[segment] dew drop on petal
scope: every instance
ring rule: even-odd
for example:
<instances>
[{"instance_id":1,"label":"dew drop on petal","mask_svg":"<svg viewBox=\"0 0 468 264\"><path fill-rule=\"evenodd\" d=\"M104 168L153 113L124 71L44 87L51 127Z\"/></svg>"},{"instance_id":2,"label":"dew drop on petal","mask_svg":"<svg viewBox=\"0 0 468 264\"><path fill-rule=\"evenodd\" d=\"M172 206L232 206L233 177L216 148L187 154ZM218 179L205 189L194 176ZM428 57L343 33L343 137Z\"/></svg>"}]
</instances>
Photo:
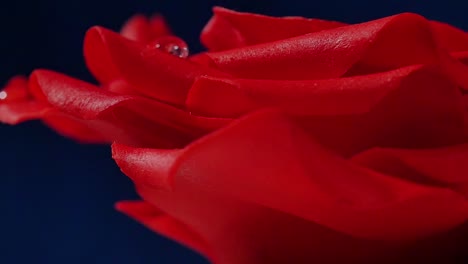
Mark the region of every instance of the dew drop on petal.
<instances>
[{"instance_id":1,"label":"dew drop on petal","mask_svg":"<svg viewBox=\"0 0 468 264\"><path fill-rule=\"evenodd\" d=\"M0 94L0 100L5 100L6 99L8 95L6 91L1 91Z\"/></svg>"},{"instance_id":2,"label":"dew drop on petal","mask_svg":"<svg viewBox=\"0 0 468 264\"><path fill-rule=\"evenodd\" d=\"M152 49L158 49L175 56L181 58L187 58L189 55L189 50L187 45L184 41L179 38L172 36L165 36L159 38L147 46L147 49L151 50Z\"/></svg>"}]
</instances>

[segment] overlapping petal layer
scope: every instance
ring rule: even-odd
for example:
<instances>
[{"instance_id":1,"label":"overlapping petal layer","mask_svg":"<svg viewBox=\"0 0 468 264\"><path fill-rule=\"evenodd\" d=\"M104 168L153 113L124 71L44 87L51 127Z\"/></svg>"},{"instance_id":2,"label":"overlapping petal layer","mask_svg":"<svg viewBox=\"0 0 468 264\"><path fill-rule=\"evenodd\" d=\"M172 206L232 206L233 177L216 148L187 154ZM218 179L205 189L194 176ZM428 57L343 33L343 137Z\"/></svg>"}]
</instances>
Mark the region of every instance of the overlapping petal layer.
<instances>
[{"instance_id":1,"label":"overlapping petal layer","mask_svg":"<svg viewBox=\"0 0 468 264\"><path fill-rule=\"evenodd\" d=\"M377 263L386 255L390 263L401 263L390 257L401 244L442 233L462 225L468 219L468 166L468 34L443 23L430 21L416 14L403 14L355 25L297 17L275 18L215 8L215 14L200 37L210 51L183 59L148 43L171 33L161 18L134 17L122 29L121 35L100 27L90 28L85 39L84 51L87 65L100 84L94 85L47 70L34 71L29 80L15 77L0 94L0 120L12 124L33 119L41 119L62 134L84 142L113 142L113 156L124 173L133 180L144 201L119 203L117 208L154 230L199 251L215 263L231 264L288 263Z\"/></svg>"},{"instance_id":2,"label":"overlapping petal layer","mask_svg":"<svg viewBox=\"0 0 468 264\"><path fill-rule=\"evenodd\" d=\"M201 42L211 51L216 51L225 50L274 41L293 37L323 30L331 29L337 27L344 26L344 23L317 19L308 19L300 17L287 17L279 18L247 13L237 12L219 7L215 7L213 16L204 29L201 34Z\"/></svg>"},{"instance_id":3,"label":"overlapping petal layer","mask_svg":"<svg viewBox=\"0 0 468 264\"><path fill-rule=\"evenodd\" d=\"M87 122L61 112L49 105L33 86L30 81L23 77L13 77L5 87L2 92L5 98L0 101L0 121L10 124L16 124L30 120L41 119L60 134L81 142L92 143L110 143L112 141L105 138L100 131L103 125L98 122L92 122L96 125L92 128Z\"/></svg>"},{"instance_id":4,"label":"overlapping petal layer","mask_svg":"<svg viewBox=\"0 0 468 264\"><path fill-rule=\"evenodd\" d=\"M121 201L116 204L116 209L140 222L150 229L161 234L179 242L188 247L203 254L208 258L211 254L205 242L195 233L188 227L164 213L145 201Z\"/></svg>"},{"instance_id":5,"label":"overlapping petal layer","mask_svg":"<svg viewBox=\"0 0 468 264\"><path fill-rule=\"evenodd\" d=\"M182 59L158 49L146 48L138 43L124 38L118 34L108 30L99 27L95 27L89 30L85 38L85 57L89 68L97 78L102 82L106 82L122 78L134 89L141 93L156 99L170 104L179 105L183 105L188 91L196 78L204 75L223 76L227 76L224 73L208 67L196 64L188 60Z\"/></svg>"},{"instance_id":6,"label":"overlapping petal layer","mask_svg":"<svg viewBox=\"0 0 468 264\"><path fill-rule=\"evenodd\" d=\"M337 78L345 74L352 75L364 74L379 71L384 71L415 64L432 63L442 60L446 60L446 51L459 51L461 46L467 48L467 35L463 32L454 30L449 33L442 31L452 38L463 39L465 42L459 42L455 45L451 40L445 40L446 36L440 33L441 30L434 30L431 22L418 15L407 13L360 24L343 26L271 42L223 51L206 53L204 57L200 56L199 61L206 60L223 71L240 78L267 79L303 80Z\"/></svg>"},{"instance_id":7,"label":"overlapping petal layer","mask_svg":"<svg viewBox=\"0 0 468 264\"><path fill-rule=\"evenodd\" d=\"M462 94L455 82L433 67L412 66L392 71L363 76L313 81L289 81L209 78L205 77L198 80L189 93L187 107L196 113L212 116L238 116L263 107L277 107L295 116L302 125L323 144L341 153L352 154L373 146L396 146L409 148L439 146L466 142L468 135L468 116Z\"/></svg>"},{"instance_id":8,"label":"overlapping petal layer","mask_svg":"<svg viewBox=\"0 0 468 264\"><path fill-rule=\"evenodd\" d=\"M398 177L403 177L417 181L422 183L448 187L461 191L468 195L466 187L468 186L468 144L463 144L444 148L430 149L412 149L374 148L358 154L352 158L353 161L363 166L391 175Z\"/></svg>"},{"instance_id":9,"label":"overlapping petal layer","mask_svg":"<svg viewBox=\"0 0 468 264\"><path fill-rule=\"evenodd\" d=\"M318 224L344 234L368 239L398 241L419 238L450 229L466 220L468 216L468 203L463 196L447 188L427 186L364 168L343 159L326 150L285 116L275 111L266 110L248 116L215 133L209 135L181 150L136 149L119 145L113 147L114 157L123 171L132 178L143 198L193 228L212 245L233 242L220 240L220 236L226 235L227 230L243 230L248 223L255 228L265 223L256 218L256 213L263 214L267 208L310 221L311 226ZM247 241L248 237L235 237L240 241ZM241 247L240 242L236 246Z\"/></svg>"},{"instance_id":10,"label":"overlapping petal layer","mask_svg":"<svg viewBox=\"0 0 468 264\"><path fill-rule=\"evenodd\" d=\"M450 88L445 87L458 82L449 77L445 77L433 66L425 66L417 65L397 69L391 71L359 76L318 80L308 80L304 81L284 80L241 79L233 78L216 78L207 76L199 78L189 92L186 104L189 110L209 116L237 116L262 107L278 107L289 113L299 115L354 115L369 112L374 107L393 94L408 93L421 87L428 87L435 78L440 79L448 84L437 86L444 92L449 93Z\"/></svg>"},{"instance_id":11,"label":"overlapping petal layer","mask_svg":"<svg viewBox=\"0 0 468 264\"><path fill-rule=\"evenodd\" d=\"M164 103L138 96L117 94L104 90L82 81L71 78L61 74L44 70L33 73L36 85L54 108L87 122L98 121L117 127L119 129L108 131L101 131L113 141L126 142L133 145L174 147L183 145L197 137L226 123L227 120L220 118L209 118L199 117Z\"/></svg>"},{"instance_id":12,"label":"overlapping petal layer","mask_svg":"<svg viewBox=\"0 0 468 264\"><path fill-rule=\"evenodd\" d=\"M301 17L271 17L257 14L237 12L216 6L213 10L214 14L202 32L201 39L204 45L211 51L216 51L227 50L252 45L280 40L339 27L346 26L347 24L335 21L316 19L309 19ZM435 21L428 21L430 27L436 39L440 42L442 46L446 47L451 51L462 51L467 49L468 45L468 38L466 33L447 24Z\"/></svg>"}]
</instances>

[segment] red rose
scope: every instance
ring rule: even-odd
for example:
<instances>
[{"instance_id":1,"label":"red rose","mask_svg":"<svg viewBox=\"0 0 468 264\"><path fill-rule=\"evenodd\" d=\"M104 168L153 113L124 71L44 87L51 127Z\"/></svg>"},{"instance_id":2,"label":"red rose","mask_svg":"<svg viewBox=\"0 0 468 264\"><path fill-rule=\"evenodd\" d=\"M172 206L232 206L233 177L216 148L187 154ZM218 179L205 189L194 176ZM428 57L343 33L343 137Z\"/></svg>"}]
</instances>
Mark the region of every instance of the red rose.
<instances>
[{"instance_id":1,"label":"red rose","mask_svg":"<svg viewBox=\"0 0 468 264\"><path fill-rule=\"evenodd\" d=\"M33 118L42 118L61 133L86 142L115 142L112 155L124 173L132 179L144 201L118 203L117 208L154 230L199 251L213 262L227 264L296 263L396 263L427 260L443 263L450 262L459 230L468 217L468 34L445 24L427 20L415 14L402 14L356 25L295 17L273 18L218 8L200 37L209 51L186 58L185 44L169 34L160 18L150 21L138 16L123 29L123 36L99 27L91 28L86 35L84 51L88 67L99 81L102 88L49 71L39 70L32 74L28 85L24 79L14 79L6 89L7 96L0 108L0 119L11 123Z\"/></svg>"}]
</instances>

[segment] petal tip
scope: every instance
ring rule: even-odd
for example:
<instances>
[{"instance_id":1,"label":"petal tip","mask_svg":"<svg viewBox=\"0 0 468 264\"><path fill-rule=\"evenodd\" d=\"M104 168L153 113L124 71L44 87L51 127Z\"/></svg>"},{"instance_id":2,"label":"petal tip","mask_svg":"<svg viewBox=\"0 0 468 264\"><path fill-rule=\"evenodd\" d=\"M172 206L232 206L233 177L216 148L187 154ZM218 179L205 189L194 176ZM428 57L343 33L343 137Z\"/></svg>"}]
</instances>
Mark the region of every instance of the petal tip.
<instances>
[{"instance_id":1,"label":"petal tip","mask_svg":"<svg viewBox=\"0 0 468 264\"><path fill-rule=\"evenodd\" d=\"M114 143L112 146L112 156L123 173L137 183L147 185L159 190L169 191L173 191L172 172L173 167L178 157L178 150L168 150L146 149L130 147L122 144Z\"/></svg>"}]
</instances>

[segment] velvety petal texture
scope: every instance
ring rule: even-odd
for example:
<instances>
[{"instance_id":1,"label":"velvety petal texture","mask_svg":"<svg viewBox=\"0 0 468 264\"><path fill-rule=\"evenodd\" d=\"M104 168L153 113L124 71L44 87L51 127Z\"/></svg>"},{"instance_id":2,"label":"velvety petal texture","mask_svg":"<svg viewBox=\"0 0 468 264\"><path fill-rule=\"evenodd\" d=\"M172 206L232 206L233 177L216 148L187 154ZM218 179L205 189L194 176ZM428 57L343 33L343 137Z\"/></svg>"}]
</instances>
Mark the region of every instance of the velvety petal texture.
<instances>
[{"instance_id":1,"label":"velvety petal texture","mask_svg":"<svg viewBox=\"0 0 468 264\"><path fill-rule=\"evenodd\" d=\"M133 179L142 197L152 203L158 204L165 211L191 226L214 247L215 254L224 255L223 244L234 243L229 239L220 239L229 230L236 230L236 250L254 251L252 247L268 246L268 241L256 241L257 245L250 245L251 236L238 231L248 227L254 229L271 224L263 217L256 218L257 210L265 214L266 208L309 221L311 226L318 225L355 237L379 241L400 241L411 240L448 230L464 222L468 216L468 203L462 195L444 186L429 186L358 166L333 154L322 147L285 116L274 111L261 111L240 119L229 126L198 141L181 150L136 149L118 145L113 146L114 158L125 173ZM298 238L302 242L313 241L315 237ZM254 204L253 208L243 206L246 202ZM271 233L278 227L271 226ZM220 211L218 207L230 209Z\"/></svg>"},{"instance_id":2,"label":"velvety petal texture","mask_svg":"<svg viewBox=\"0 0 468 264\"><path fill-rule=\"evenodd\" d=\"M344 23L317 19L308 19L300 17L287 17L279 18L271 17L255 14L237 12L223 8L215 7L213 16L204 29L201 34L201 42L211 51L215 51L226 50L251 45L279 40L337 27L344 26Z\"/></svg>"},{"instance_id":3,"label":"velvety petal texture","mask_svg":"<svg viewBox=\"0 0 468 264\"><path fill-rule=\"evenodd\" d=\"M460 237L468 237L468 33L447 24L429 20L416 14L405 13L353 25L339 22L295 17L277 18L216 8L214 15L202 32L201 39L208 51L188 56L182 55L183 41L174 37L161 16L134 16L124 26L120 34L98 26L91 28L84 38L84 56L88 67L99 83L92 84L48 70L37 70L28 78L14 77L0 93L0 121L12 124L39 118L61 134L82 142L111 143L113 156L121 170L133 180L142 200L117 203L116 208L156 232L175 240L200 253L215 264L333 263L451 263L453 252L462 251Z\"/></svg>"},{"instance_id":4,"label":"velvety petal texture","mask_svg":"<svg viewBox=\"0 0 468 264\"><path fill-rule=\"evenodd\" d=\"M139 146L154 146L175 147L184 145L196 136L225 124L227 120L219 118L206 118L196 116L167 104L162 103L139 96L116 94L99 88L93 85L55 72L44 70L39 70L32 74L35 85L53 107L90 125L102 124L108 126L108 129L96 127L112 141Z\"/></svg>"},{"instance_id":5,"label":"velvety petal texture","mask_svg":"<svg viewBox=\"0 0 468 264\"><path fill-rule=\"evenodd\" d=\"M241 78L280 79L297 79L301 80L314 79L337 78L351 71L353 75L393 69L414 64L433 63L437 62L442 53L447 50L458 50L451 41L440 41L448 37L433 29L433 23L415 14L407 13L360 24L343 26L270 42L206 54L206 59L224 71ZM466 50L466 34L456 31L451 33L465 41L460 43Z\"/></svg>"},{"instance_id":6,"label":"velvety petal texture","mask_svg":"<svg viewBox=\"0 0 468 264\"><path fill-rule=\"evenodd\" d=\"M132 88L145 95L170 104L179 105L183 105L187 92L196 78L204 75L225 76L222 72L204 66L198 65L190 61L179 58L158 49L149 49L137 42L126 39L118 34L103 28L96 27L89 30L86 35L84 47L85 57L89 68L100 81L106 82L120 78L124 79Z\"/></svg>"},{"instance_id":7,"label":"velvety petal texture","mask_svg":"<svg viewBox=\"0 0 468 264\"><path fill-rule=\"evenodd\" d=\"M42 119L48 125L60 134L74 139L80 142L89 143L101 143L112 142L111 140L107 140L100 130L102 126L97 122L93 122L98 126L92 127L86 122L62 112L49 105L45 99L34 89L33 81L21 76L18 76L11 79L0 93L0 121L12 125L29 120Z\"/></svg>"}]
</instances>

